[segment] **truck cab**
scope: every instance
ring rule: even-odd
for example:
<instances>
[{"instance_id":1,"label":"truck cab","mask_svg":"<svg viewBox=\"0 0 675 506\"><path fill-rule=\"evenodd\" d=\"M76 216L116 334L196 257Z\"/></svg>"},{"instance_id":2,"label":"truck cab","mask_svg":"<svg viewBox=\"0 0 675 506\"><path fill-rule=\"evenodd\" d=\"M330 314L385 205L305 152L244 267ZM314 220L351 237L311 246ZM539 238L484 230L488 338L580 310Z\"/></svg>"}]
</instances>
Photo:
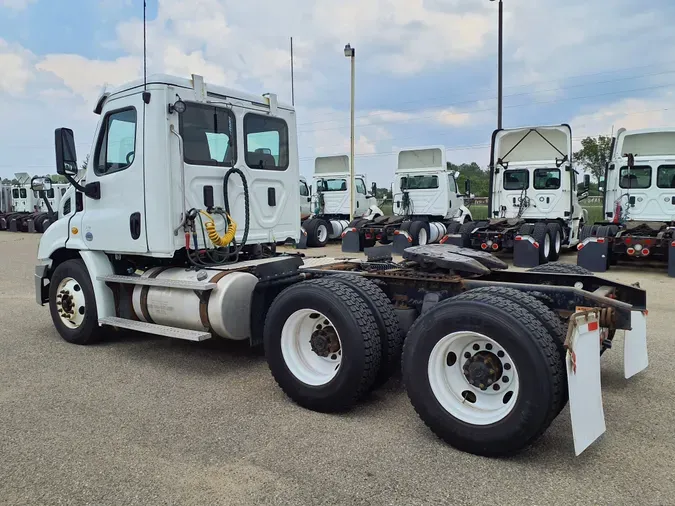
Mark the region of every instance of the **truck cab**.
<instances>
[{"instance_id":1,"label":"truck cab","mask_svg":"<svg viewBox=\"0 0 675 506\"><path fill-rule=\"evenodd\" d=\"M470 218L470 213L464 205L464 194L459 193L457 185L458 171L452 171L448 169L444 146L439 146L431 147L401 150L398 155L398 164L395 172L393 196L394 205L393 210L394 215L403 216L426 216L432 219L456 219L461 223Z\"/></svg>"},{"instance_id":2,"label":"truck cab","mask_svg":"<svg viewBox=\"0 0 675 506\"><path fill-rule=\"evenodd\" d=\"M302 221L306 220L311 214L311 198L310 189L304 176L301 176L299 183L300 205L300 215Z\"/></svg>"},{"instance_id":3,"label":"truck cab","mask_svg":"<svg viewBox=\"0 0 675 506\"><path fill-rule=\"evenodd\" d=\"M580 206L580 201L587 197L590 177L585 175L582 180L573 165L572 135L571 126L564 125L525 127L495 131L492 137L490 193L488 203L488 220L469 225L460 232L463 245L490 251L513 250L517 240L525 239L529 243L535 265L557 260L562 247L573 247L579 242L579 232L588 219L587 211Z\"/></svg>"},{"instance_id":4,"label":"truck cab","mask_svg":"<svg viewBox=\"0 0 675 506\"><path fill-rule=\"evenodd\" d=\"M349 157L345 155L317 157L315 161L315 168L313 179L312 216L302 223L303 234L306 238L306 245L313 247L323 247L330 239L338 239L350 224L350 215L351 197L350 188L350 170ZM376 187L373 183L370 193L367 189L367 180L364 174L356 174L354 180L354 220L367 220L384 215L382 211L377 205L376 194Z\"/></svg>"}]
</instances>

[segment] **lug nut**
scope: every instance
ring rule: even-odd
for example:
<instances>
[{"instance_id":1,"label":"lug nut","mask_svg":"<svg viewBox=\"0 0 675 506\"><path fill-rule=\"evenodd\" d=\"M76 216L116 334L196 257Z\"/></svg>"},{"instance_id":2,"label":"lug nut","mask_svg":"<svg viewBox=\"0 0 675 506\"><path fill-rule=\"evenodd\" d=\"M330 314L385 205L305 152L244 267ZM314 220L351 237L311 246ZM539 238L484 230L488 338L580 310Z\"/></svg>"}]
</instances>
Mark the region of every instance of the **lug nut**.
<instances>
[{"instance_id":1,"label":"lug nut","mask_svg":"<svg viewBox=\"0 0 675 506\"><path fill-rule=\"evenodd\" d=\"M509 370L511 369L511 365L507 363L505 365L504 363L504 368L505 370Z\"/></svg>"},{"instance_id":2,"label":"lug nut","mask_svg":"<svg viewBox=\"0 0 675 506\"><path fill-rule=\"evenodd\" d=\"M505 354L504 353L504 352L500 350L500 351L497 352L498 357L503 358Z\"/></svg>"},{"instance_id":3,"label":"lug nut","mask_svg":"<svg viewBox=\"0 0 675 506\"><path fill-rule=\"evenodd\" d=\"M495 391L499 391L500 389L500 385L495 383L493 386L493 390Z\"/></svg>"},{"instance_id":4,"label":"lug nut","mask_svg":"<svg viewBox=\"0 0 675 506\"><path fill-rule=\"evenodd\" d=\"M503 376L502 379L503 382L506 383L510 380L509 379L508 376Z\"/></svg>"},{"instance_id":5,"label":"lug nut","mask_svg":"<svg viewBox=\"0 0 675 506\"><path fill-rule=\"evenodd\" d=\"M465 352L464 357L464 358L468 359L472 357L471 356L470 352Z\"/></svg>"}]
</instances>

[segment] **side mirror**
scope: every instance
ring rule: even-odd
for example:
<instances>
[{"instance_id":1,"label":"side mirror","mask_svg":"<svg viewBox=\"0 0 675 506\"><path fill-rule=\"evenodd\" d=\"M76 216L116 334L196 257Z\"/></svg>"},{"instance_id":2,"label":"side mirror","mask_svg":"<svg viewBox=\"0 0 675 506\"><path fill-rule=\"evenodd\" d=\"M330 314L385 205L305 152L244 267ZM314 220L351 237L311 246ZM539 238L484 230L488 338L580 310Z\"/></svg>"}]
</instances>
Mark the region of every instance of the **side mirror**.
<instances>
[{"instance_id":1,"label":"side mirror","mask_svg":"<svg viewBox=\"0 0 675 506\"><path fill-rule=\"evenodd\" d=\"M587 175L584 175L583 185L585 190L588 190L590 186L590 175L586 174Z\"/></svg>"},{"instance_id":2,"label":"side mirror","mask_svg":"<svg viewBox=\"0 0 675 506\"><path fill-rule=\"evenodd\" d=\"M468 178L465 182L465 192L464 190L465 195L470 196L471 194L471 182Z\"/></svg>"},{"instance_id":3,"label":"side mirror","mask_svg":"<svg viewBox=\"0 0 675 506\"><path fill-rule=\"evenodd\" d=\"M454 176L455 180L459 180L458 179L460 176L460 172L458 171L454 171L453 174L453 178Z\"/></svg>"},{"instance_id":4,"label":"side mirror","mask_svg":"<svg viewBox=\"0 0 675 506\"><path fill-rule=\"evenodd\" d=\"M604 192L605 184L605 178L603 177L602 176L599 180L598 187L598 191L600 192Z\"/></svg>"},{"instance_id":5,"label":"side mirror","mask_svg":"<svg viewBox=\"0 0 675 506\"><path fill-rule=\"evenodd\" d=\"M39 193L48 191L52 189L52 180L48 177L36 177L31 178L31 190Z\"/></svg>"},{"instance_id":6,"label":"side mirror","mask_svg":"<svg viewBox=\"0 0 675 506\"><path fill-rule=\"evenodd\" d=\"M372 196L376 197L377 195L377 186L376 182L372 182L371 189Z\"/></svg>"},{"instance_id":7,"label":"side mirror","mask_svg":"<svg viewBox=\"0 0 675 506\"><path fill-rule=\"evenodd\" d=\"M66 128L59 128L55 130L56 169L58 174L63 175L69 175L73 176L78 173L77 158L73 130Z\"/></svg>"}]
</instances>

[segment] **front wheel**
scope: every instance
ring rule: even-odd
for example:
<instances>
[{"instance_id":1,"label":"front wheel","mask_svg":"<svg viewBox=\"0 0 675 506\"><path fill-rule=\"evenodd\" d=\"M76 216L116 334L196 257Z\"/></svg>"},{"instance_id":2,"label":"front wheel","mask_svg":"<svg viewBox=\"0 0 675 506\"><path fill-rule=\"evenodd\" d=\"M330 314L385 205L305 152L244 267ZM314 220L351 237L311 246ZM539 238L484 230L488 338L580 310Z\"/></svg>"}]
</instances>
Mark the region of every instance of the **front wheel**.
<instances>
[{"instance_id":1,"label":"front wheel","mask_svg":"<svg viewBox=\"0 0 675 506\"><path fill-rule=\"evenodd\" d=\"M94 293L89 273L83 261L74 259L63 262L56 268L50 280L49 306L53 322L55 327L63 339L70 343L84 345L98 341L102 336L103 332L98 325L98 318Z\"/></svg>"}]
</instances>

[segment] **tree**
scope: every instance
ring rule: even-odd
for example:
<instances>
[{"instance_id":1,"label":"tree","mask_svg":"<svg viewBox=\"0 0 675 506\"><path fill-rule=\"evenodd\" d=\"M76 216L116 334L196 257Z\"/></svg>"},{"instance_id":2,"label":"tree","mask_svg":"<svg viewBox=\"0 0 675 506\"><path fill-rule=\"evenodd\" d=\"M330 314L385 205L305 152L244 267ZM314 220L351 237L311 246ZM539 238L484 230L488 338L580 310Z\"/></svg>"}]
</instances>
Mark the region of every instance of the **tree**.
<instances>
[{"instance_id":1,"label":"tree","mask_svg":"<svg viewBox=\"0 0 675 506\"><path fill-rule=\"evenodd\" d=\"M611 157L611 149L612 139L608 136L599 136L597 139L592 137L587 137L581 141L582 148L574 154L574 160L583 170L590 174L599 182L600 178L604 176L605 168Z\"/></svg>"},{"instance_id":2,"label":"tree","mask_svg":"<svg viewBox=\"0 0 675 506\"><path fill-rule=\"evenodd\" d=\"M15 178L11 179L7 178L3 178L5 179L2 179L2 184L9 184L14 185L19 184L19 181Z\"/></svg>"},{"instance_id":3,"label":"tree","mask_svg":"<svg viewBox=\"0 0 675 506\"><path fill-rule=\"evenodd\" d=\"M448 170L459 171L460 175L457 181L458 187L460 193L464 193L465 182L468 178L471 182L471 192L476 196L483 197L488 196L489 188L489 171L481 168L477 163L473 162L469 164L466 163L457 165L447 161Z\"/></svg>"}]
</instances>

